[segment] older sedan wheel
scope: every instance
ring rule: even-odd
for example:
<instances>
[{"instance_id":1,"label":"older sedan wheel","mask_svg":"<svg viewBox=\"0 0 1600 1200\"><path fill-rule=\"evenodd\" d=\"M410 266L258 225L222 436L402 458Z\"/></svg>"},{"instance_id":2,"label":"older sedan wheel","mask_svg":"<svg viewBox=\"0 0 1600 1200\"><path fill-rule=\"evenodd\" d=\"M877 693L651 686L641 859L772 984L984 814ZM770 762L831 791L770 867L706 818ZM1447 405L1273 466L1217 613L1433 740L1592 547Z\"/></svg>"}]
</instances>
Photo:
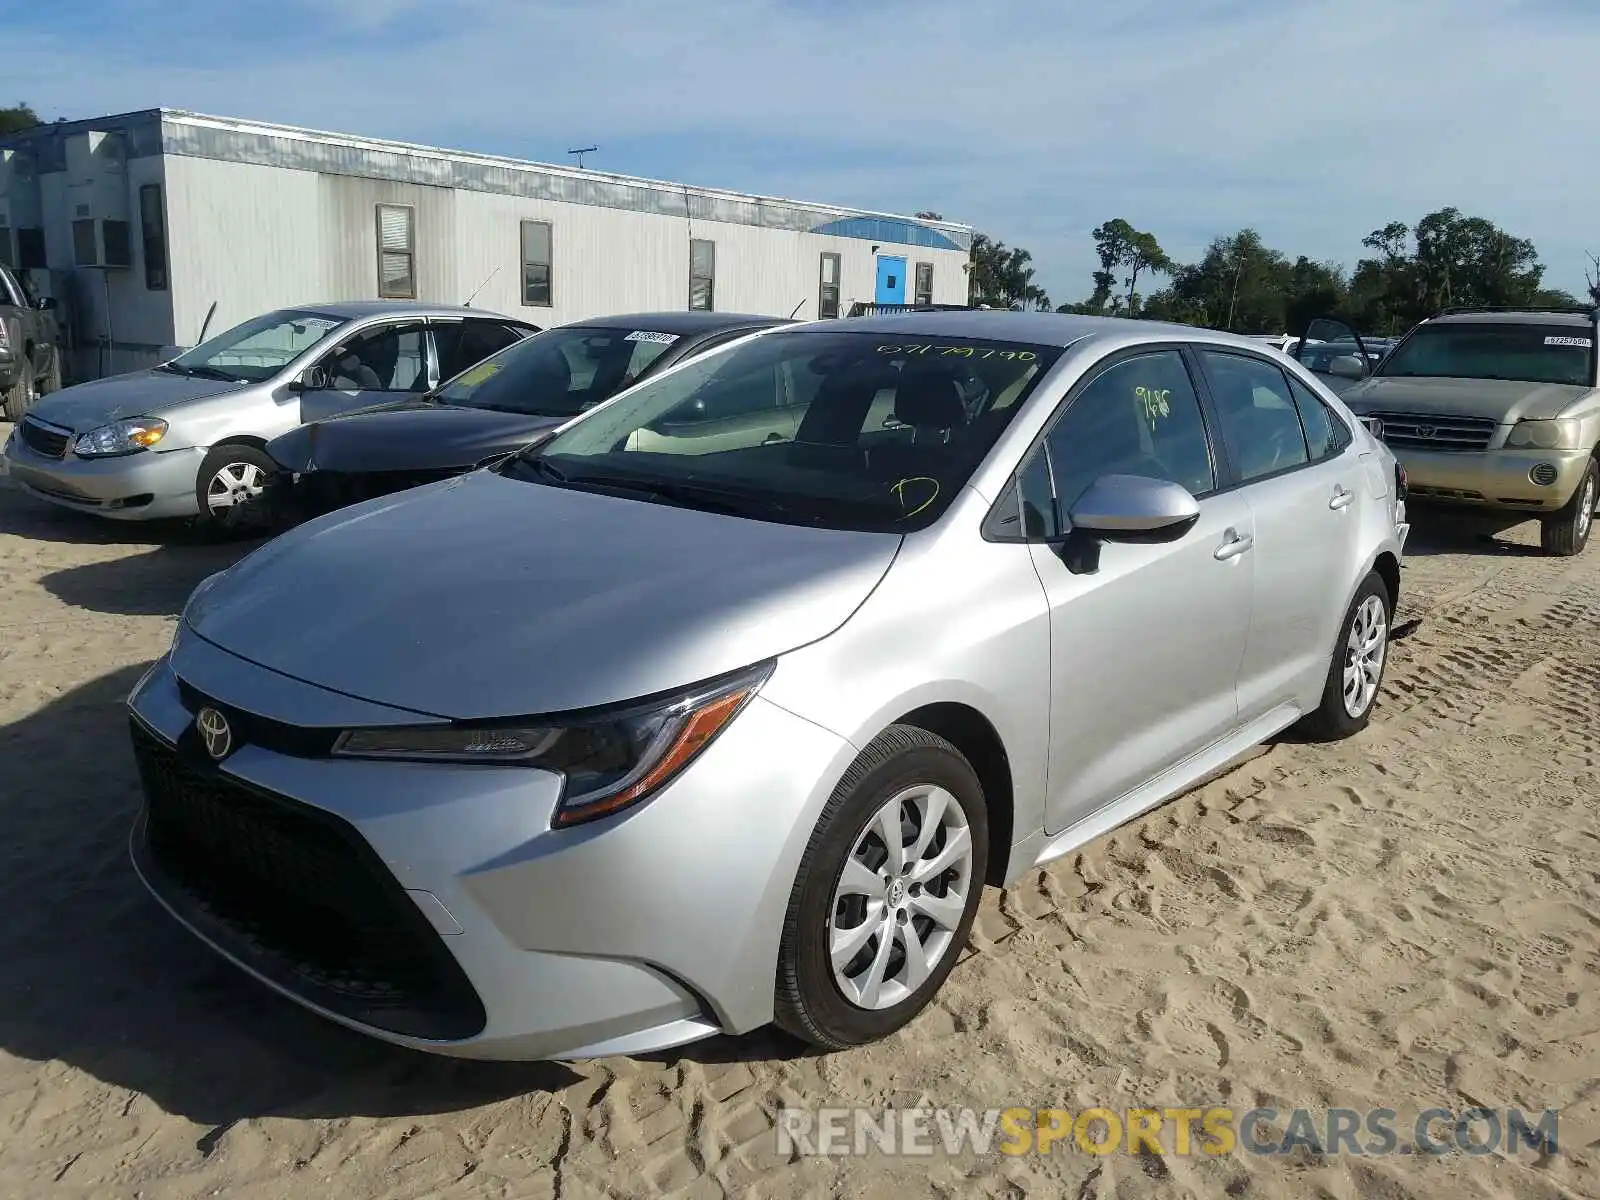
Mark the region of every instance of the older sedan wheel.
<instances>
[{"instance_id":1,"label":"older sedan wheel","mask_svg":"<svg viewBox=\"0 0 1600 1200\"><path fill-rule=\"evenodd\" d=\"M200 510L198 523L208 532L229 535L259 534L265 532L269 522L262 494L268 478L280 468L265 452L248 445L228 443L211 448L203 461L197 477L196 498Z\"/></svg>"},{"instance_id":2,"label":"older sedan wheel","mask_svg":"<svg viewBox=\"0 0 1600 1200\"><path fill-rule=\"evenodd\" d=\"M777 1022L794 1035L824 1048L840 1049L881 1038L909 1022L930 1001L955 964L974 917L987 865L987 815L981 785L968 762L952 744L918 727L893 726L871 744L839 784L814 833L796 879L780 952L776 1007Z\"/></svg>"}]
</instances>

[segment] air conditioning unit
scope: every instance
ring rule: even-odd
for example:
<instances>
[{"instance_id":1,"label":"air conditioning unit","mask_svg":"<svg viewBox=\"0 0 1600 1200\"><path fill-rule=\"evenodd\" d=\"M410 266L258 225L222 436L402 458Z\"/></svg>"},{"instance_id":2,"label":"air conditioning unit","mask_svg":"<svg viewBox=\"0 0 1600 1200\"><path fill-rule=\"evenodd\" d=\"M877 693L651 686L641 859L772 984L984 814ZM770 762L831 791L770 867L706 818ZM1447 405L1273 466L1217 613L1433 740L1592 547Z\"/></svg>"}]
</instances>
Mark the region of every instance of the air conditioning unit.
<instances>
[{"instance_id":1,"label":"air conditioning unit","mask_svg":"<svg viewBox=\"0 0 1600 1200\"><path fill-rule=\"evenodd\" d=\"M133 266L130 222L123 220L77 217L72 222L72 235L75 267L87 268L127 269Z\"/></svg>"}]
</instances>

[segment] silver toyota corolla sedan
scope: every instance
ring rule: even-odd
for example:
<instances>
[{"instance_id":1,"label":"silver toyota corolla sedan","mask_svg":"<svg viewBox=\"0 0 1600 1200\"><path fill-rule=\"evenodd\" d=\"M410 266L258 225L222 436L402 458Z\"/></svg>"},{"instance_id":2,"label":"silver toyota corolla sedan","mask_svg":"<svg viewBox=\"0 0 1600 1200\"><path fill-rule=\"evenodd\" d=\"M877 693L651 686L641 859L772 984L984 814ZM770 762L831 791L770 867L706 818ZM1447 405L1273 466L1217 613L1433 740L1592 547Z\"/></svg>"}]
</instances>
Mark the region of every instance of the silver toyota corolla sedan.
<instances>
[{"instance_id":1,"label":"silver toyota corolla sedan","mask_svg":"<svg viewBox=\"0 0 1600 1200\"><path fill-rule=\"evenodd\" d=\"M1246 339L1179 326L1044 314L952 312L832 321L760 332L633 387L495 466L329 514L271 542L194 592L173 644L131 694L132 735L147 800L131 839L138 872L170 912L229 959L302 1004L364 1032L424 1050L487 1058L574 1058L654 1050L772 1022L822 1047L848 1047L890 1034L926 1006L956 962L985 883L1004 886L1187 788L1290 725L1339 738L1367 724L1380 687L1406 532L1403 476L1384 448L1302 367Z\"/></svg>"}]
</instances>

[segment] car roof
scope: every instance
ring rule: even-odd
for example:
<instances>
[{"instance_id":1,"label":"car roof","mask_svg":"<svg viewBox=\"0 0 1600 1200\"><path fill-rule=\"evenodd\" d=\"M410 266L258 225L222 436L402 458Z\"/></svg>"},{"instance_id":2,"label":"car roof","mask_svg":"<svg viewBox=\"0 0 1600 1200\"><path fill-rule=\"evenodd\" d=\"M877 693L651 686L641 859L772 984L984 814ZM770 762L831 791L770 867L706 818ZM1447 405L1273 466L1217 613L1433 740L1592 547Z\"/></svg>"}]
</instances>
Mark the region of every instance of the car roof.
<instances>
[{"instance_id":1,"label":"car roof","mask_svg":"<svg viewBox=\"0 0 1600 1200\"><path fill-rule=\"evenodd\" d=\"M683 335L716 332L728 329L765 327L792 323L789 318L753 314L676 310L668 311L596 316L566 323L568 327L625 328Z\"/></svg>"},{"instance_id":2,"label":"car roof","mask_svg":"<svg viewBox=\"0 0 1600 1200\"><path fill-rule=\"evenodd\" d=\"M431 304L413 301L381 300L367 301L320 302L285 306L285 311L301 311L322 313L329 316L355 320L388 315L445 316L458 317L470 315L503 320L510 320L527 325L528 321L490 310L460 306Z\"/></svg>"},{"instance_id":3,"label":"car roof","mask_svg":"<svg viewBox=\"0 0 1600 1200\"><path fill-rule=\"evenodd\" d=\"M824 324L844 330L878 334L988 338L1065 348L1092 336L1133 337L1146 341L1187 340L1225 341L1258 351L1261 344L1252 338L1193 326L1150 320L1053 313L1000 310L945 310L901 313L880 316L851 318Z\"/></svg>"},{"instance_id":4,"label":"car roof","mask_svg":"<svg viewBox=\"0 0 1600 1200\"><path fill-rule=\"evenodd\" d=\"M1427 324L1525 324L1570 326L1584 328L1593 327L1596 318L1590 311L1551 311L1525 310L1493 310L1454 312L1442 314L1429 320Z\"/></svg>"}]
</instances>

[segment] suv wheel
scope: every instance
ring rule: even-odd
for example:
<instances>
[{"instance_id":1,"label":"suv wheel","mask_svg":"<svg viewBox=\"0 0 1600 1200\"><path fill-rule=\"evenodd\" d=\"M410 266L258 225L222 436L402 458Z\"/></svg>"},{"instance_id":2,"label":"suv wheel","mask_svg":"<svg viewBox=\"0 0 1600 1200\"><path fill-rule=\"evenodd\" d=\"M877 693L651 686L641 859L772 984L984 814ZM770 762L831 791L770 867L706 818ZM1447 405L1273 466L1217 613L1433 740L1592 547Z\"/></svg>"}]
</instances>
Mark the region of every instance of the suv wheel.
<instances>
[{"instance_id":1,"label":"suv wheel","mask_svg":"<svg viewBox=\"0 0 1600 1200\"><path fill-rule=\"evenodd\" d=\"M1375 571L1365 577L1348 609L1332 659L1320 706L1303 721L1303 731L1314 738L1330 741L1350 737L1367 726L1376 703L1385 670L1393 604L1386 584Z\"/></svg>"},{"instance_id":2,"label":"suv wheel","mask_svg":"<svg viewBox=\"0 0 1600 1200\"><path fill-rule=\"evenodd\" d=\"M22 356L19 361L17 377L12 386L5 394L4 407L6 418L13 422L20 422L31 407L36 397L33 371L31 362L26 356Z\"/></svg>"},{"instance_id":3,"label":"suv wheel","mask_svg":"<svg viewBox=\"0 0 1600 1200\"><path fill-rule=\"evenodd\" d=\"M1541 522L1541 540L1543 548L1547 553L1560 556L1574 556L1584 549L1591 533L1596 506L1600 501L1600 465L1591 457L1586 471L1571 500L1562 510Z\"/></svg>"},{"instance_id":4,"label":"suv wheel","mask_svg":"<svg viewBox=\"0 0 1600 1200\"><path fill-rule=\"evenodd\" d=\"M780 945L774 1016L781 1028L814 1045L834 1051L880 1039L906 1025L928 1004L953 968L965 944L983 888L988 853L987 816L982 787L968 760L948 741L917 727L896 725L873 741L841 780L819 820L797 873Z\"/></svg>"}]
</instances>

